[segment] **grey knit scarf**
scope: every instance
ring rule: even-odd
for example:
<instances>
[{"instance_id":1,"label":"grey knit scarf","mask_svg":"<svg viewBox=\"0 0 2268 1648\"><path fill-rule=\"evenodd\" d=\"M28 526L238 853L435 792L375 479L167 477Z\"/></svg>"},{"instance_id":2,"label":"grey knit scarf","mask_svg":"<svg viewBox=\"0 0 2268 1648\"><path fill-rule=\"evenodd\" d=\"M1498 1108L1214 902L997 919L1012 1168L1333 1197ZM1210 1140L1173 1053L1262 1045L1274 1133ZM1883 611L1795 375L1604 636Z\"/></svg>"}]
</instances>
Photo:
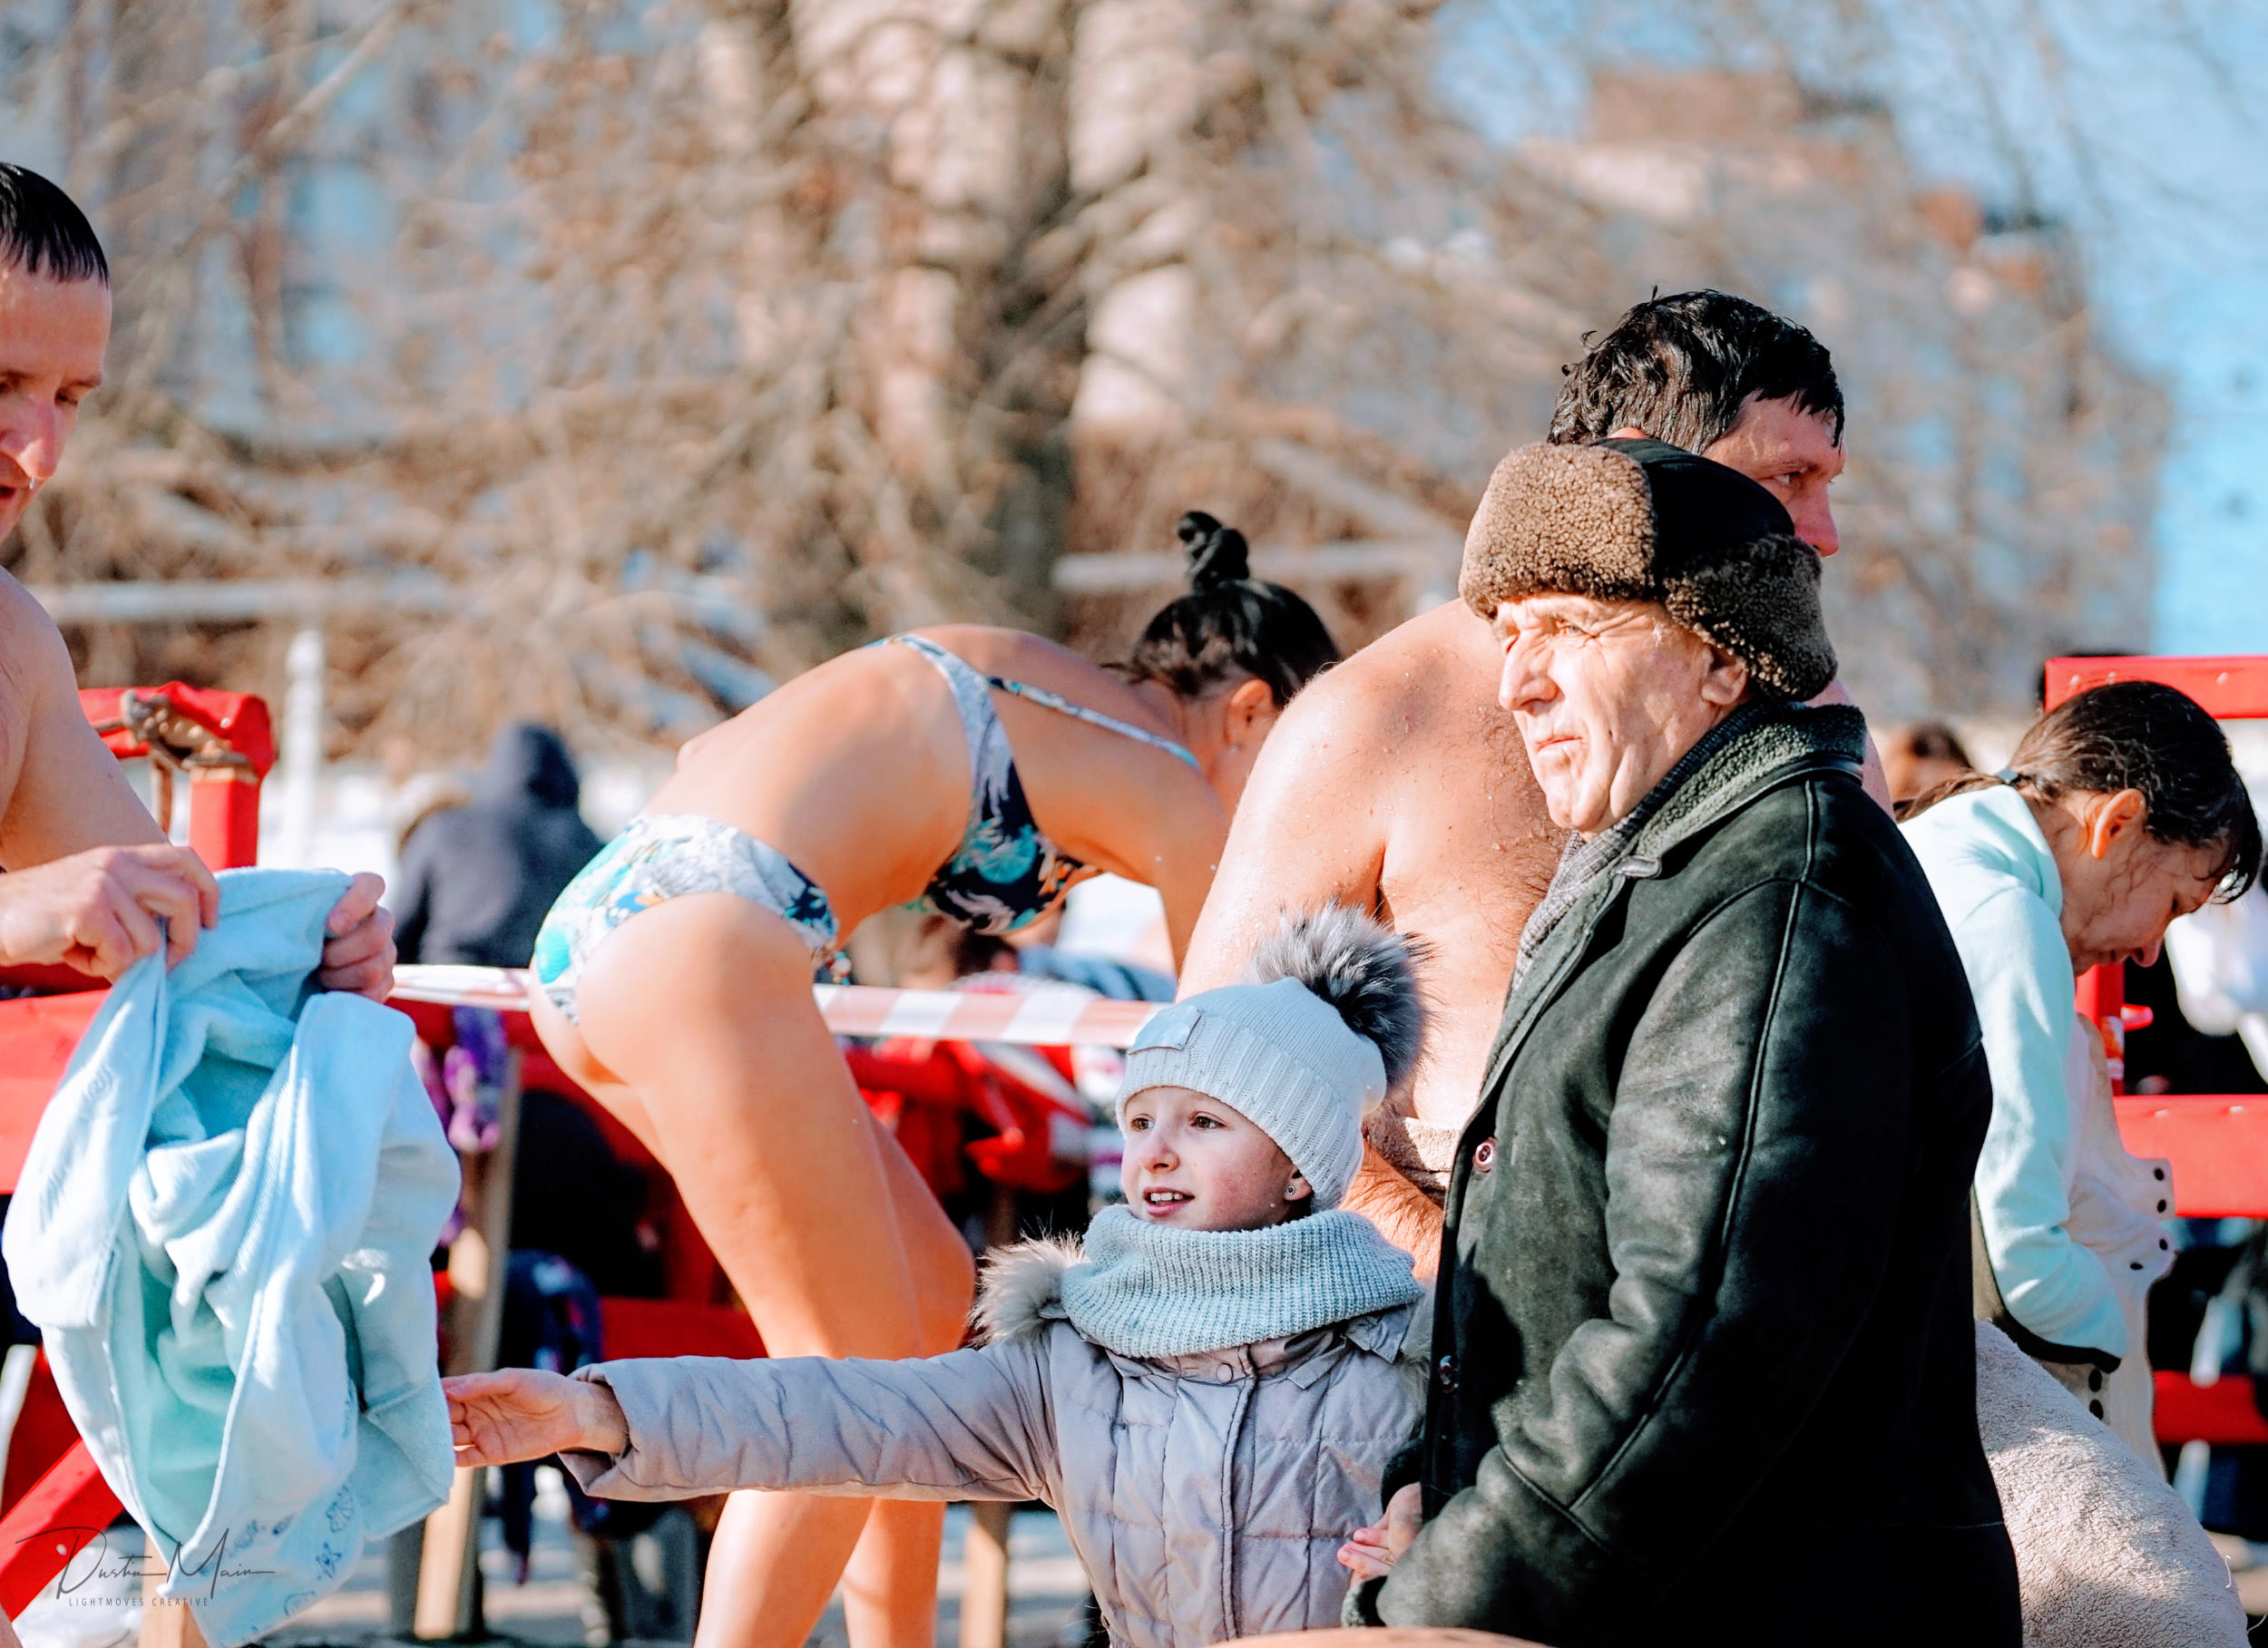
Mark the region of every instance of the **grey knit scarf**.
<instances>
[{"instance_id":1,"label":"grey knit scarf","mask_svg":"<svg viewBox=\"0 0 2268 1648\"><path fill-rule=\"evenodd\" d=\"M1576 834L1569 837L1551 883L1523 929L1512 977L1516 986L1537 952L1593 882L1620 861L1642 828L1712 756L1777 707L1758 701L1738 708L1704 734L1641 800L1616 824L1588 841Z\"/></svg>"},{"instance_id":2,"label":"grey knit scarf","mask_svg":"<svg viewBox=\"0 0 2268 1648\"><path fill-rule=\"evenodd\" d=\"M1085 1238L1085 1261L1063 1273L1060 1294L1070 1322L1083 1337L1121 1356L1153 1358L1227 1349L1295 1335L1413 1302L1422 1296L1408 1254L1390 1244L1366 1219L1336 1208L1256 1231L1187 1231L1145 1221L1121 1204L1097 1214Z\"/></svg>"}]
</instances>

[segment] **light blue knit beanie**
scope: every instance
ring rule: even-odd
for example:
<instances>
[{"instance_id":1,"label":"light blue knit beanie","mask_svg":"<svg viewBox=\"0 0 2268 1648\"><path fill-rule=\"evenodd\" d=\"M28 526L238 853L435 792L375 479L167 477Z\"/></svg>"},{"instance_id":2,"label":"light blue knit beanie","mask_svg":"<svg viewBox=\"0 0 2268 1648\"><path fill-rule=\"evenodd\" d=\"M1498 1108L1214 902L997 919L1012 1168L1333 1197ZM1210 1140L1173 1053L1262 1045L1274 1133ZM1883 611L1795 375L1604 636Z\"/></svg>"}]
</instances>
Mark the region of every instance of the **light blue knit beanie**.
<instances>
[{"instance_id":1,"label":"light blue knit beanie","mask_svg":"<svg viewBox=\"0 0 2268 1648\"><path fill-rule=\"evenodd\" d=\"M1317 1210L1334 1207L1344 1199L1360 1162L1363 1117L1409 1076L1417 1058L1423 1021L1412 944L1360 912L1333 904L1311 914L1288 914L1255 955L1248 982L1206 991L1164 1009L1148 1021L1129 1050L1119 1108L1145 1089L1173 1085L1201 1092L1237 1110L1273 1138L1310 1185Z\"/></svg>"}]
</instances>

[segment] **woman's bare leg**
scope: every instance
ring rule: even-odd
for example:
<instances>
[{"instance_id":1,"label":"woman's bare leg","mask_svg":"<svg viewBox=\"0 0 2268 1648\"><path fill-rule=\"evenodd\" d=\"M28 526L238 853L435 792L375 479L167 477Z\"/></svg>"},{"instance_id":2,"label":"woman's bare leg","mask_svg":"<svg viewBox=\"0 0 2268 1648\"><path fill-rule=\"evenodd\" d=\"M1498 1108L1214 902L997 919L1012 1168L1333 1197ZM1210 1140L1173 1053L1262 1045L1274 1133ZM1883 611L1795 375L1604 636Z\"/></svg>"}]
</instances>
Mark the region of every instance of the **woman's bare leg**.
<instances>
[{"instance_id":1,"label":"woman's bare leg","mask_svg":"<svg viewBox=\"0 0 2268 1648\"><path fill-rule=\"evenodd\" d=\"M913 1501L876 1500L842 1580L846 1626L853 1643L895 1643L894 1622L924 1610L934 1618L944 1507ZM914 1280L923 1354L941 1354L958 1347L965 1333L973 1269L967 1248L895 1138L881 1135L880 1152Z\"/></svg>"},{"instance_id":2,"label":"woman's bare leg","mask_svg":"<svg viewBox=\"0 0 2268 1648\"><path fill-rule=\"evenodd\" d=\"M970 1282L966 1251L924 1191L918 1210L899 1191L890 1159L912 1170L861 1100L810 995L810 955L789 924L733 894L679 896L627 922L590 961L577 985L582 1048L631 1090L660 1157L775 1355L907 1357L938 1343L938 1319L965 1313ZM735 1496L713 1545L699 1648L796 1648L816 1623L868 1519L869 1500L768 1494ZM858 1648L928 1648L934 1631L938 1507L898 1504L875 1523L875 1574L862 1576L854 1628Z\"/></svg>"}]
</instances>

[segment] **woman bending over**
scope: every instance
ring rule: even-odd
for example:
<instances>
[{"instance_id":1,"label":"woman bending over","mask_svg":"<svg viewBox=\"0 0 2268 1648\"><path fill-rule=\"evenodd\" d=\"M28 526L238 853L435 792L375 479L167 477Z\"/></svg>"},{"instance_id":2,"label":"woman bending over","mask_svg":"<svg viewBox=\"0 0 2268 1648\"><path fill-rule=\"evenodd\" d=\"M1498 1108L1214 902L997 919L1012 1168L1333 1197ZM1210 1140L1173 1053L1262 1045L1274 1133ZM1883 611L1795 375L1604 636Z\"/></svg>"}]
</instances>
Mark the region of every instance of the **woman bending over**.
<instances>
[{"instance_id":1,"label":"woman bending over","mask_svg":"<svg viewBox=\"0 0 2268 1648\"><path fill-rule=\"evenodd\" d=\"M2075 695L2028 731L2002 775L1961 777L1924 796L1902 827L1940 903L1970 980L1991 1077L1994 1104L1975 1179L1979 1309L2155 1466L2150 1372L2141 1334L2146 1293L2170 1262L2161 1224L2172 1195L2119 1146L2094 1031L2076 1016L2076 976L2095 965L2156 961L2169 923L2214 900L2238 896L2261 873L2261 829L2222 733L2202 707L2169 686L2122 681Z\"/></svg>"},{"instance_id":2,"label":"woman bending over","mask_svg":"<svg viewBox=\"0 0 2268 1648\"><path fill-rule=\"evenodd\" d=\"M1115 673L1017 630L953 625L891 638L816 668L684 748L674 776L562 894L536 942L534 1023L554 1058L639 1136L668 1170L774 1356L897 1358L947 1351L959 1341L973 1285L971 1256L900 1148L872 1119L813 1000L813 977L840 976L839 939L876 911L916 900L991 934L1029 923L1082 876L1105 870L1158 890L1178 961L1210 883L1232 810L1263 741L1290 697L1338 653L1315 613L1288 590L1248 580L1243 536L1194 512L1182 521L1194 590L1163 609ZM942 1506L794 1494L735 1494L713 1544L699 1648L787 1648L803 1642L842 1578L848 1629L860 1648L924 1648L933 1634Z\"/></svg>"}]
</instances>

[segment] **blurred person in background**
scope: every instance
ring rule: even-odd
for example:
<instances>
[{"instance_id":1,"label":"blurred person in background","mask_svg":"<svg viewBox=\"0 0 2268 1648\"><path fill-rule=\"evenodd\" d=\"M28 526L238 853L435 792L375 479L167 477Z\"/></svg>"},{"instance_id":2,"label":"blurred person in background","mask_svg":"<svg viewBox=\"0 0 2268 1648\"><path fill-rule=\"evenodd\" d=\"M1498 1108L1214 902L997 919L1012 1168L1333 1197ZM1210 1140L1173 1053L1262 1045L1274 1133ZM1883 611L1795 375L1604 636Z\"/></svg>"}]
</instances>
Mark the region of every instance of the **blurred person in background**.
<instances>
[{"instance_id":1,"label":"blurred person in background","mask_svg":"<svg viewBox=\"0 0 2268 1648\"><path fill-rule=\"evenodd\" d=\"M1900 727L1881 743L1881 752L1885 777L1893 804L1902 806L1941 785L1960 779L1973 770L1973 764L1952 728L1941 721L1924 721Z\"/></svg>"},{"instance_id":2,"label":"blurred person in background","mask_svg":"<svg viewBox=\"0 0 2268 1648\"><path fill-rule=\"evenodd\" d=\"M1041 918L1076 879L1103 869L1158 890L1178 951L1195 925L1247 774L1286 705L1338 651L1315 611L1289 590L1250 580L1243 535L1194 512L1180 522L1193 589L1158 612L1115 671L1027 633L963 625L900 635L821 664L682 749L675 775L562 893L536 939L534 1023L561 1066L624 1121L663 1163L774 1355L895 1358L947 1351L960 1341L973 1283L970 1252L897 1145L872 1118L814 1001L813 977L839 976L839 938L875 912L918 900L982 933L1007 934ZM843 1579L847 1626L859 1648L918 1648L933 1640L942 1511L938 1506L797 1494L734 1496L715 1536L699 1648L801 1644Z\"/></svg>"},{"instance_id":3,"label":"blurred person in background","mask_svg":"<svg viewBox=\"0 0 2268 1648\"><path fill-rule=\"evenodd\" d=\"M404 961L518 968L528 965L540 925L559 894L603 844L577 812L581 783L560 735L549 727L518 722L501 730L467 804L431 812L415 825L403 846L396 904L396 943Z\"/></svg>"},{"instance_id":4,"label":"blurred person in background","mask_svg":"<svg viewBox=\"0 0 2268 1648\"><path fill-rule=\"evenodd\" d=\"M2000 1328L2146 1458L2156 1460L2144 1321L2147 1287L2170 1266L2170 1184L2126 1156L2117 1136L2098 1034L2076 1011L2076 977L2096 964L2156 962L2170 922L2213 902L2238 897L2260 874L2261 829L2220 729L2192 699L2156 682L2120 682L2078 693L2032 726L2000 775L1975 775L1933 797L1901 826L1938 898L1970 981L1991 1072L1992 1116L1976 1175L1978 1315Z\"/></svg>"},{"instance_id":5,"label":"blurred person in background","mask_svg":"<svg viewBox=\"0 0 2268 1648\"><path fill-rule=\"evenodd\" d=\"M1370 1152L1350 1203L1414 1254L1422 1276L1432 1273L1454 1137L1474 1099L1524 922L1552 877L1565 836L1549 819L1511 717L1496 701L1502 654L1487 624L1456 600L1409 620L1333 671L1295 706L1255 771L1179 985L1184 993L1231 982L1279 911L1338 902L1373 910L1430 944L1432 1016L1425 1058L1409 1092L1393 1096L1372 1123ZM1825 557L1839 547L1828 489L1843 467L1843 400L1828 350L1806 329L1736 296L1696 290L1637 304L1569 368L1549 438L1563 445L1645 433L1726 465L1762 485L1790 515L1795 534ZM1887 808L1888 792L1870 767L1870 787Z\"/></svg>"},{"instance_id":6,"label":"blurred person in background","mask_svg":"<svg viewBox=\"0 0 2268 1648\"><path fill-rule=\"evenodd\" d=\"M62 964L110 981L163 946L177 961L220 917L220 891L210 871L189 848L173 846L82 712L71 655L52 619L22 584L0 570L0 965ZM84 400L102 385L112 310L107 259L91 226L74 203L51 181L20 166L0 163L0 539L15 531L35 491L54 474ZM392 988L392 917L379 907L383 879L357 874L330 916L318 984L383 1000Z\"/></svg>"},{"instance_id":7,"label":"blurred person in background","mask_svg":"<svg viewBox=\"0 0 2268 1648\"><path fill-rule=\"evenodd\" d=\"M995 987L1011 978L1023 985L1050 984L1076 986L1110 1000L1167 1002L1174 999L1172 976L1116 956L1063 951L1051 941L1060 924L1059 912L1053 912L1026 931L1006 937L979 932L953 918L932 913L921 914L897 943L893 982L907 988L943 989L984 974Z\"/></svg>"}]
</instances>

